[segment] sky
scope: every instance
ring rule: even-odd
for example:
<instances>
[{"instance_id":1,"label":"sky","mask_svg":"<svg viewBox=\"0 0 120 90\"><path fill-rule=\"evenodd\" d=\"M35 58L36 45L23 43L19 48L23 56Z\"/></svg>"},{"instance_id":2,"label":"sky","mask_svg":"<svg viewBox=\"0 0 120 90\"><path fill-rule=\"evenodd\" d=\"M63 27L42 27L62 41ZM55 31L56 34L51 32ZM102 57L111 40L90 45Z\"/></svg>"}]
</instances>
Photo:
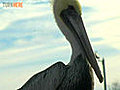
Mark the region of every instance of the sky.
<instances>
[{"instance_id":1,"label":"sky","mask_svg":"<svg viewBox=\"0 0 120 90\"><path fill-rule=\"evenodd\" d=\"M14 90L19 88L32 76L36 73L41 71L45 69L56 62L61 61L67 64L69 61L72 53L70 52L72 51L69 43L65 38L59 29L55 22L52 10L52 8L48 0L24 0L23 4L23 8L10 8L0 7L0 82L0 90ZM82 8L82 17L90 40L93 48L100 56L101 58L105 57L106 70L107 80L107 84L109 85L114 82L120 82L120 71L119 67L120 65L120 34L120 10L119 12L120 4L119 6L120 0L80 0L80 1ZM104 83L100 84L96 76L94 74L95 78L95 90L103 90L103 84ZM102 70L102 66L101 62L98 62L101 70Z\"/></svg>"}]
</instances>

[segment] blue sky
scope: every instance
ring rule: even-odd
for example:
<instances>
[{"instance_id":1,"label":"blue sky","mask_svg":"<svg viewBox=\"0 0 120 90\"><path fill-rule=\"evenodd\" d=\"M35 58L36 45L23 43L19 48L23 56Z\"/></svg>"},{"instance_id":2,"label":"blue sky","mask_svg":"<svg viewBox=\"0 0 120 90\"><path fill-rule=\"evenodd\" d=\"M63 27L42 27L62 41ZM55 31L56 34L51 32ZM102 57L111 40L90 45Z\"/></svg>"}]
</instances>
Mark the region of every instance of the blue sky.
<instances>
[{"instance_id":1,"label":"blue sky","mask_svg":"<svg viewBox=\"0 0 120 90\"><path fill-rule=\"evenodd\" d=\"M38 0L34 1L30 0L26 0L23 5L23 9L17 8L19 9L13 8L5 8L1 7L0 10L1 14L0 15L0 66L0 75L1 73L0 82L0 90L13 90L18 88L24 84L31 76L40 71L43 70L54 63L58 61L61 61L67 64L69 61L71 54L71 48L68 42L60 31L55 22L52 11L52 7L50 6L49 1L45 0L40 1ZM91 43L94 49L94 51L98 51L101 57L105 57L106 63L107 82L110 84L115 81L120 81L120 70L118 69L120 65L120 60L119 62L120 56L120 28L119 24L120 20L120 13L118 9L120 8L119 4L120 2L119 0L110 0L112 1L106 0L107 1L101 0L81 0L80 2L82 6L82 17L88 34L91 41ZM103 84L101 84L100 85L95 75L95 86L96 90L103 90L100 88L103 88ZM99 64L101 68L101 63L99 63Z\"/></svg>"}]
</instances>

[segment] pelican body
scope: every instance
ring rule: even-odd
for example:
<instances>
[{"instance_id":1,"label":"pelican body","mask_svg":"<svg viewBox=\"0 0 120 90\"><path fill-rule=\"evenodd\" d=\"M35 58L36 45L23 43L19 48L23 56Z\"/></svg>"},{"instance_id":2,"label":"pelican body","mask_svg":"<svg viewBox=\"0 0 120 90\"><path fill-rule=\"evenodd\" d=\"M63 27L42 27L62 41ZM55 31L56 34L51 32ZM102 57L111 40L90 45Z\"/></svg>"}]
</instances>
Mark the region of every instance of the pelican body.
<instances>
[{"instance_id":1,"label":"pelican body","mask_svg":"<svg viewBox=\"0 0 120 90\"><path fill-rule=\"evenodd\" d=\"M63 34L69 42L71 46L72 50L72 54L70 62L66 65L64 63L60 62L58 62L51 66L45 70L35 75L26 82L19 90L93 90L94 88L94 83L92 67L95 72L100 82L104 81L100 70L98 65L92 48L88 37L82 20L81 13L81 7L78 1L79 0L54 0L53 3L53 11L56 22Z\"/></svg>"}]
</instances>

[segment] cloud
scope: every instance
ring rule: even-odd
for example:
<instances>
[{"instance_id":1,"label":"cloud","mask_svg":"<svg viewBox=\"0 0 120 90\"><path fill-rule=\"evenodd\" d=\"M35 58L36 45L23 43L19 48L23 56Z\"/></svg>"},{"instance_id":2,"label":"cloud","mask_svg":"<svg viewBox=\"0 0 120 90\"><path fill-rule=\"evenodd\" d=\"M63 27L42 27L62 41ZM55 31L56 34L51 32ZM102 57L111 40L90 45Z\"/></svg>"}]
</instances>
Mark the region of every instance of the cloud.
<instances>
[{"instance_id":1,"label":"cloud","mask_svg":"<svg viewBox=\"0 0 120 90\"><path fill-rule=\"evenodd\" d=\"M2 58L0 58L2 62L0 64L1 67L3 67L7 65L8 66L12 64L13 65L22 63L26 63L27 61L27 63L31 62L36 61L36 60L41 62L41 60L47 60L48 58L46 57L48 54L49 58L49 60L56 57L56 56L60 56L60 58L62 54L64 58L65 59L63 52L64 53L68 52L67 56L68 54L68 57L70 53L68 51L70 48L70 46L66 45L62 45L60 44L61 42L59 44L60 38L58 42L57 41L53 41L53 46L51 45L52 43L51 41L48 45L47 43L44 45L40 44L42 45L29 46L28 48L28 46L24 48L12 48L7 50L0 53L0 57ZM60 59L61 58L57 59L60 60ZM50 45L52 46L49 46ZM57 53L58 52L60 53Z\"/></svg>"},{"instance_id":2,"label":"cloud","mask_svg":"<svg viewBox=\"0 0 120 90\"><path fill-rule=\"evenodd\" d=\"M95 37L97 38L91 38L90 40L93 42L98 42L103 40L103 38L99 37Z\"/></svg>"},{"instance_id":3,"label":"cloud","mask_svg":"<svg viewBox=\"0 0 120 90\"><path fill-rule=\"evenodd\" d=\"M28 67L21 66L20 68L14 69L10 69L12 68L7 69L1 73L1 75L0 79L2 83L0 87L0 89L9 90L15 90L19 88L32 76L36 73L37 73L42 70L48 67L50 65L46 64L43 64L45 65L35 65ZM11 82L13 83L9 83L8 80Z\"/></svg>"},{"instance_id":4,"label":"cloud","mask_svg":"<svg viewBox=\"0 0 120 90\"><path fill-rule=\"evenodd\" d=\"M13 20L11 24L10 22L8 26L6 26L6 28L1 31L0 32L0 40L1 46L0 44L0 49L3 50L13 47L13 46L16 47L16 45L14 45L17 40L17 44L19 41L19 44L24 42L24 44L26 43L27 45L27 41L31 41L32 39L39 38L43 38L48 35L45 34L47 34L51 34L53 30L54 30L54 34L56 32L55 29L56 28L50 28L52 29L51 33L49 32L47 33L47 30L45 33L45 29L46 31L49 27L52 27L49 25L55 26L53 23L52 25L50 21L51 21L50 17L51 19L51 16L43 15L39 15L39 18L38 16L34 16L34 19L33 17L29 18L15 20L15 21ZM48 23L48 25L47 25L43 23ZM48 21L44 20L47 18ZM51 35L49 37L50 39ZM43 22L40 21L42 20Z\"/></svg>"},{"instance_id":5,"label":"cloud","mask_svg":"<svg viewBox=\"0 0 120 90\"><path fill-rule=\"evenodd\" d=\"M92 29L95 29L91 31L93 32L90 33L91 36L96 37L101 37L105 40L103 40L99 42L95 42L94 44L98 44L96 45L101 44L102 45L103 44L110 45L112 47L120 50L119 44L120 46L119 39L120 41L119 33L120 33L119 29L120 29L119 25L119 21L120 19L116 19L118 20L112 20L108 22L104 22L100 24L93 26L92 25Z\"/></svg>"},{"instance_id":6,"label":"cloud","mask_svg":"<svg viewBox=\"0 0 120 90\"><path fill-rule=\"evenodd\" d=\"M119 32L120 28L119 26L120 16L120 12L117 11L117 10L119 6L120 1L118 0L113 0L109 1L107 0L105 1L93 0L92 2L88 0L87 1L83 0L85 1L80 1L83 7L84 8L84 7L88 7L88 12L84 11L84 9L83 10L83 15L82 15L85 26L89 37L91 38L91 43L95 46L100 45L104 45L102 46L107 45L111 47L111 48L118 49L120 50L120 45L119 41L120 39L119 35L120 31ZM92 39L92 38L100 38L104 39L96 42L95 43ZM104 5L103 4L104 1Z\"/></svg>"},{"instance_id":7,"label":"cloud","mask_svg":"<svg viewBox=\"0 0 120 90\"><path fill-rule=\"evenodd\" d=\"M116 55L120 55L120 50L117 49L110 46L111 45L107 45L101 44L103 45L96 45L94 46L94 50L99 52L99 54L103 57L112 57Z\"/></svg>"},{"instance_id":8,"label":"cloud","mask_svg":"<svg viewBox=\"0 0 120 90\"><path fill-rule=\"evenodd\" d=\"M104 59L106 59L106 69L107 77L107 81L110 85L111 82L119 81L120 79L119 75L120 77L120 72L119 74L120 70L118 69L120 65L120 59L119 61L120 57L120 54L113 57L110 57L109 59L109 57Z\"/></svg>"},{"instance_id":9,"label":"cloud","mask_svg":"<svg viewBox=\"0 0 120 90\"><path fill-rule=\"evenodd\" d=\"M46 4L40 5L34 5L36 6L29 4L31 5L27 4L28 5L25 4L24 8L21 9L17 8L4 8L0 10L2 13L1 12L0 17L2 17L0 20L5 22L0 22L1 28L0 26L0 30L4 30L9 24L17 20L25 19L34 17L38 16L42 16L48 14L46 13L50 13L50 5L48 4L47 6ZM46 12L44 12L45 9Z\"/></svg>"},{"instance_id":10,"label":"cloud","mask_svg":"<svg viewBox=\"0 0 120 90\"><path fill-rule=\"evenodd\" d=\"M0 41L1 44L6 43L7 45L8 46L4 49L1 47L3 49L1 53L0 54L2 62L1 65L2 68L8 67L12 67L11 68L15 66L26 65L30 64L32 61L32 65L35 62L41 61L42 60L37 58L42 58L44 61L44 57L46 57L46 54L48 54L52 56L54 55L54 53L58 52L62 54L61 51L64 51L64 48L66 51L66 45L68 45L69 44L65 43L65 39L63 39L63 36L58 34L59 33L58 29L58 27L56 31L56 26L58 26L54 24L56 23L52 23L50 22L54 20L53 17L52 15L51 17L51 11L49 15L48 16L47 13L44 13L39 15L39 14L35 16L27 18L23 16L25 18L19 18L15 20L13 19L9 26L8 26L4 29L1 31L0 36L2 41ZM43 13L45 7L43 7L43 10L39 10L41 14L42 11ZM45 58L45 60L49 59L47 58ZM11 44L7 43L10 42L11 42ZM65 59L66 57L62 58ZM51 47L52 49L52 50L50 49ZM44 49L45 51L45 52L43 51ZM48 9L47 11L49 12ZM52 29L47 29L50 28ZM47 18L47 22L46 20ZM50 57L48 58L50 59ZM53 61L55 61L54 59ZM54 28L51 28L52 27ZM5 41L6 40L8 41ZM52 57L51 58L52 60Z\"/></svg>"}]
</instances>

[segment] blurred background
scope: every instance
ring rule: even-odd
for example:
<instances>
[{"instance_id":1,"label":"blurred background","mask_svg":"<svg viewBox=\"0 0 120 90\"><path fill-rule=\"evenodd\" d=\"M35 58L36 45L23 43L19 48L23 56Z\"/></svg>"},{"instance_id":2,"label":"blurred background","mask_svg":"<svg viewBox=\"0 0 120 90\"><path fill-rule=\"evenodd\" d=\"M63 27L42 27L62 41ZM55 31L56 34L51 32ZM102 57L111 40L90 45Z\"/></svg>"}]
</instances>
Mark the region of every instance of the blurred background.
<instances>
[{"instance_id":1,"label":"blurred background","mask_svg":"<svg viewBox=\"0 0 120 90\"><path fill-rule=\"evenodd\" d=\"M23 0L23 8L2 7L2 2L5 0L0 0L0 90L15 90L19 88L32 76L38 72L39 72L45 69L54 63L58 61L63 61L66 65L69 61L71 56L71 48L68 42L63 35L57 26L55 22L52 10L52 6L48 0ZM93 48L100 56L100 57L105 58L106 72L107 90L120 90L120 34L120 0L80 0L80 1L82 8L82 17L89 37ZM95 74L95 90L104 90L103 82L101 85L99 82ZM100 66L100 67L102 71L102 63L98 62ZM20 0L13 0L16 1L22 1Z\"/></svg>"}]
</instances>

